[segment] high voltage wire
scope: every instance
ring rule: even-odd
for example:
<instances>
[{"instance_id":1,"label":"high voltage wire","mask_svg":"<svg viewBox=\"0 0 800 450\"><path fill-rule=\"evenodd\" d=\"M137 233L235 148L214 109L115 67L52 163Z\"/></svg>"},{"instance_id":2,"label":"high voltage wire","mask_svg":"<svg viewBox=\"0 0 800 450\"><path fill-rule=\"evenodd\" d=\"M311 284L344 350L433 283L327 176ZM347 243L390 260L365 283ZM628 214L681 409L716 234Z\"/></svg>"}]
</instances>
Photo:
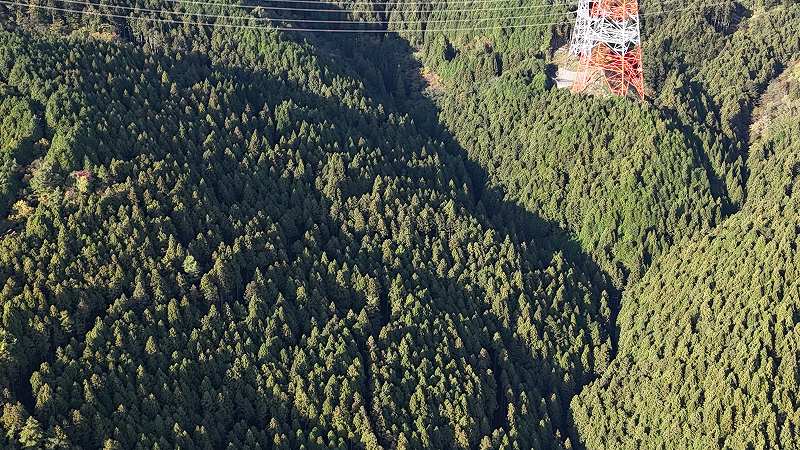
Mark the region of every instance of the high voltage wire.
<instances>
[{"instance_id":1,"label":"high voltage wire","mask_svg":"<svg viewBox=\"0 0 800 450\"><path fill-rule=\"evenodd\" d=\"M377 2L367 2L371 5L422 5L439 6L451 4L484 4L508 2L510 0L443 0L439 1L434 0L427 2L411 2L399 1ZM328 2L320 0L259 0L268 3L289 3L312 4L328 4L332 6L340 6L338 3L345 3L347 0L336 0L338 4L332 1ZM575 5L575 2L566 2L564 3L559 3L536 5L530 7L547 7L563 5ZM221 2L211 2L219 5L242 6L249 6L247 5L239 5Z\"/></svg>"},{"instance_id":2,"label":"high voltage wire","mask_svg":"<svg viewBox=\"0 0 800 450\"><path fill-rule=\"evenodd\" d=\"M344 24L391 24L396 25L401 24L418 23L418 21L390 21L348 20L304 19L238 16L188 12L134 7L130 6L102 4L84 0L58 0L62 3L74 4L88 6L103 7L126 10L136 12L156 13L176 15L184 15L200 17L211 19L232 19L236 20L247 19L259 22L315 23ZM495 20L512 20L532 18L554 18L576 13L574 12L561 12L563 13L497 17L488 17L468 20L480 22ZM445 23L465 20L462 18L450 18L448 19L433 19L424 21L427 23Z\"/></svg>"},{"instance_id":3,"label":"high voltage wire","mask_svg":"<svg viewBox=\"0 0 800 450\"><path fill-rule=\"evenodd\" d=\"M257 9L277 11L308 12L316 12L334 14L345 14L352 13L354 10L344 9L320 8L306 8L254 5L228 4L217 2L198 0L160 0L169 3L175 3L189 5L216 6L222 6L232 8L240 8L253 10ZM556 5L530 5L528 6L494 7L490 8L475 8L449 9L445 12L472 12L505 11L544 8L549 8ZM408 14L423 13L428 13L432 10L425 10L401 11ZM322 4L327 4L329 3L318 2ZM334 7L338 5L329 4Z\"/></svg>"},{"instance_id":4,"label":"high voltage wire","mask_svg":"<svg viewBox=\"0 0 800 450\"><path fill-rule=\"evenodd\" d=\"M0 0L0 4L4 4L10 6L25 7L83 15L155 22L224 28L272 31L319 32L342 33L387 33L404 31L405 32L441 32L464 31L485 31L512 28L531 28L535 26L547 26L573 23L572 21L548 23L526 24L520 24L500 26L457 28L421 29L378 30L374 29L341 29L307 28L254 25L225 23L201 22L138 16L133 16L92 11L78 10L42 5L38 5L6 0ZM252 17L237 17L237 19L252 20ZM368 24L368 22L356 22L360 24ZM192 13L184 13L188 16Z\"/></svg>"},{"instance_id":5,"label":"high voltage wire","mask_svg":"<svg viewBox=\"0 0 800 450\"><path fill-rule=\"evenodd\" d=\"M0 0L0 4L4 4L10 6L25 7L70 13L74 14L155 22L224 28L261 30L268 31L322 32L337 33L378 33L401 32L440 32L463 31L482 31L521 28L530 28L544 26L552 26L570 24L574 22L570 21L546 23L504 25L485 27L426 29L409 29L387 30L363 29L326 29L283 27L256 25L186 21L138 16L134 16L61 8L44 5L37 5L6 0ZM708 7L715 7L729 4L735 0L727 0L722 2L696 5L687 7L640 14L640 16L655 16L670 13ZM237 17L237 19L253 20L251 17ZM360 24L366 24L370 22L356 22ZM107 6L105 5L95 4L95 6Z\"/></svg>"},{"instance_id":6,"label":"high voltage wire","mask_svg":"<svg viewBox=\"0 0 800 450\"><path fill-rule=\"evenodd\" d=\"M83 0L58 0L63 3L125 10L135 12L141 12L200 17L210 19L231 19L235 20L250 19L258 22L311 23L336 24L396 25L417 24L419 21L407 21L345 20L277 18L267 17L251 17L211 14L135 7L122 5L104 4ZM483 22L495 20L515 20L535 18L556 18L576 13L567 11L559 13L514 16L486 17L468 20L479 22ZM450 23L466 20L462 18L448 18L446 19L435 19L425 20L426 23ZM192 1L174 0L181 4L188 4L199 3ZM667 0L661 3L672 3L685 0ZM318 0L307 0L313 2L322 3ZM286 1L284 0L271 0L275 1ZM221 6L225 4L221 3L217 4Z\"/></svg>"},{"instance_id":7,"label":"high voltage wire","mask_svg":"<svg viewBox=\"0 0 800 450\"><path fill-rule=\"evenodd\" d=\"M267 6L234 4L202 0L160 0L165 2L186 5L223 6L227 8L245 8L253 10L260 9L275 9L283 11L314 12L339 13L343 14L357 12L352 10L340 10L297 8L276 8ZM275 21L307 23L332 23L347 24L351 23L402 24L412 21L356 21L352 20L302 19L253 18L258 21ZM73 0L61 0L62 3L79 4L99 7L115 8L133 11L152 12L171 14L184 14L184 12L156 9L133 7L121 5L103 4L89 1ZM485 18L476 19L481 22L494 19L505 20L543 17L557 17L567 14L574 14L576 13L567 11L562 13ZM446 10L443 12L469 12L473 11L496 12L502 11L505 9L485 8L473 9ZM540 8L575 5L571 2L533 5L518 8ZM262 1L285 2L328 4L334 6L334 4L316 0L262 0ZM185 12L199 17L214 18L226 18L229 16L203 13L193 13ZM461 17L451 19L437 19L427 20L428 23L446 23L461 20ZM450 2L436 2L436 6L451 3L465 3L472 0L457 0ZM434 12L430 10L416 10L414 11L401 11L407 14ZM369 4L416 4L396 2L377 2ZM660 4L680 2L685 0L665 0ZM508 0L474 0L475 2L506 1ZM430 4L434 7L434 3L415 3L419 4ZM229 18L241 19L237 15ZM362 12L376 12L374 11L358 11Z\"/></svg>"},{"instance_id":8,"label":"high voltage wire","mask_svg":"<svg viewBox=\"0 0 800 450\"><path fill-rule=\"evenodd\" d=\"M347 9L279 7L271 6L235 4L204 0L160 0L164 2L185 5L217 6L228 8L240 8L250 10L258 10L256 9L295 12L315 12L333 14L350 14L356 11ZM453 9L443 11L448 13L463 12L496 12L514 10L549 8L560 6L574 6L575 2L565 2L563 3L543 4L523 6L507 7L475 8ZM406 3L397 1L391 2L377 2L368 4L404 5L421 4L436 6L453 3L465 3L473 0L455 0L446 2L426 3ZM298 3L304 3L327 4L333 6L338 6L333 3L329 3L318 0L261 0L264 1ZM346 23L350 21L327 20L287 20L286 22ZM408 11L400 10L404 14L418 14L434 12L431 10L414 10ZM132 7L101 4L94 4L99 7L104 6L111 8L127 9ZM444 20L432 20L427 22L442 23L451 22L450 18ZM503 1L508 0L475 0L476 2ZM670 3L684 0L667 0L660 3ZM212 18L216 16L208 14L198 14L202 16ZM556 17L561 14L556 13L552 15L548 14L541 17L549 16ZM79 3L81 2L64 0L63 3ZM508 18L523 18L521 15ZM147 10L147 8L139 8L133 10ZM380 12L378 11L358 11L359 12Z\"/></svg>"},{"instance_id":9,"label":"high voltage wire","mask_svg":"<svg viewBox=\"0 0 800 450\"><path fill-rule=\"evenodd\" d=\"M247 5L205 0L160 0L167 3L174 3L184 5L221 6L228 8L257 9L304 12L345 13L353 12L353 9L278 7L267 5ZM479 12L550 8L563 6L568 7L576 6L576 2L569 1L559 3L504 7L475 8L453 9L443 10L447 12L468 12L475 11ZM400 1L384 2L368 2L366 6L373 5L393 5L397 6L420 5L435 7L452 4L485 3L503 2L509 0L468 0L438 1L434 0L430 2L404 2ZM262 2L285 3L300 3L323 4L338 7L336 3L317 0L261 0ZM405 13L430 13L432 9L422 10L399 10ZM677 0L667 0L659 3L672 3Z\"/></svg>"},{"instance_id":10,"label":"high voltage wire","mask_svg":"<svg viewBox=\"0 0 800 450\"><path fill-rule=\"evenodd\" d=\"M379 2L368 2L367 6L373 5L392 6L408 6L412 5L438 7L453 4L489 4L509 1L507 0L460 0L436 1L434 0L430 2L407 2L401 1ZM265 8L261 5L247 5L231 3L208 1L174 0L161 0L167 2L208 5L224 6L238 8ZM259 0L266 3L282 3L311 4L328 5L332 7L340 7L338 3L315 0ZM561 3L544 4L517 6L514 8L525 9L549 8L559 6L575 6L576 2L570 1ZM328 8L323 11L339 11L339 10ZM353 6L361 6L359 5L350 5ZM301 11L305 9L299 8Z\"/></svg>"}]
</instances>

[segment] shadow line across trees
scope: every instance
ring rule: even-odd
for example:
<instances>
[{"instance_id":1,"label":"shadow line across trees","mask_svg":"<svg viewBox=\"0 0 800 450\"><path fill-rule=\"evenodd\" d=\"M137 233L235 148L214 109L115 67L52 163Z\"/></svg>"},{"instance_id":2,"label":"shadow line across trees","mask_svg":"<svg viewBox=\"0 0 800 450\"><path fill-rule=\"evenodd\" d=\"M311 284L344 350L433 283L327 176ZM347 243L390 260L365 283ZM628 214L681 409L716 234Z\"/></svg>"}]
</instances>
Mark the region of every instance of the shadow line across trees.
<instances>
[{"instance_id":1,"label":"shadow line across trees","mask_svg":"<svg viewBox=\"0 0 800 450\"><path fill-rule=\"evenodd\" d=\"M298 122L332 123L327 138L344 145L349 139L380 150L382 160L355 177L326 176L337 169L336 160L325 148L303 148L302 162L290 154L270 156L281 167L245 166L259 160L248 152L236 130L221 130L216 140L230 148L208 148L180 141L177 152L157 138L146 145L123 149L97 147L82 156L98 166L117 160L117 179L131 195L105 196L95 207L66 208L71 220L86 220L82 231L99 243L124 229L110 230L113 215L128 204L148 213L132 226L146 236L172 236L195 256L205 275L197 292L161 266L169 294L188 299L172 327L177 329L177 339L155 328L157 322L144 326L162 348L161 355L147 359L146 370L155 379L163 378L158 362L177 364L167 349L198 348L217 355L217 363L193 364L195 372L177 385L183 392L158 406L163 413L173 407L184 412L186 424L218 426L235 433L238 423L213 423L200 407L193 411L179 403L197 406L211 384L219 395L229 390L248 393L246 382L229 380L237 356L228 348L220 351L215 345L237 346L230 338L238 331L262 346L273 348L248 308L273 313L284 310L290 334L280 343L295 351L285 370L316 350L304 348L314 325L342 333L329 338L348 348L355 346L361 367L354 377L377 444L390 449L414 399L408 383L397 383L393 376L435 363L439 354L449 355L462 372L435 366L427 376L439 369L486 379L491 392L475 393L486 399L488 428L527 436L529 446L557 447L570 435L569 400L608 361L566 362L553 348L578 361L593 325L600 324L600 341L610 340L613 358L614 320L618 296L595 263L565 231L510 202L489 182L486 170L473 162L439 121L436 104L425 95L412 47L395 36L361 39L357 49L344 55L348 37L293 35L300 41L309 38L323 72L361 80L378 80L382 83L362 82L367 98L385 107L384 118L346 105L338 98L238 62L224 62L228 56L187 53L166 72L181 96L206 78L236 82L235 97L254 105L294 104L286 131L277 123L266 141L286 152L299 149L290 134L301 130ZM118 350L107 328L112 325L142 332L136 322L167 308L155 291L142 297L134 269L124 275L120 294L90 300L90 311L107 311L73 329L63 341L36 343L40 355L54 355L57 347L70 346L67 356L112 354ZM511 271L521 272L520 297L500 293L489 268L477 267L467 276L451 268L441 273L421 258L434 251L428 246L443 245L445 255L456 255L480 244L475 231L485 232L486 251L500 248L513 254ZM146 239L131 246L101 248L114 254L114 261L90 261L77 245L59 258L84 267L87 274L113 272L113 267L141 268L168 246L166 240ZM29 382L46 361L45 380L63 386L103 368L85 356L80 370L49 358L24 364L19 379ZM389 253L370 246L370 237L349 221L347 213L368 202L394 201L371 212L382 217L366 217L366 223L391 221L388 230L371 231L392 244L411 242L404 252L399 244ZM38 410L31 387L16 387L17 399L44 424L57 422L69 412L69 403ZM407 216L410 228L389 216L397 205L413 204L416 194L438 214L428 221ZM133 85L139 76L111 67L76 86L87 100L92 100L93 84L116 78ZM147 98L153 111L168 111L175 123L195 120L170 104L175 95L160 91ZM99 398L114 398L116 390L135 394L137 380L121 377L97 387ZM176 184L170 200L153 209L146 200L161 177ZM117 142L136 142L140 131L122 124L107 135ZM220 327L220 342L194 341L188 330ZM295 409L285 416L311 429L331 427ZM370 290L353 287L361 273L375 279L379 299L370 298ZM345 281L319 263L323 259L349 264ZM146 55L124 44L121 56L145 68ZM442 429L432 442L442 447L457 442L456 431ZM443 416L446 393L424 392L440 410L430 412L430 417ZM258 395L274 410L285 408L286 398L262 392ZM410 342L418 359L407 363L392 354ZM100 418L113 416L116 405L103 401L94 406ZM443 165L437 168L418 164L422 148ZM244 423L257 427L260 416L241 406ZM40 205L51 224L65 210ZM308 167L293 177L281 174L300 161ZM600 312L602 296L610 295L611 317ZM131 302L142 304L128 317L118 310ZM92 113L102 116L101 107L124 108L117 99L112 105L94 105ZM20 286L32 281L36 274L15 274ZM514 415L531 423L512 424L509 405L517 405ZM411 121L383 121L391 113L408 116ZM291 328L291 315L305 315L308 320ZM453 326L457 338L440 333L444 323ZM57 301L77 311L78 298ZM467 254L473 265L492 258ZM538 308L544 310L543 317L522 319ZM155 52L155 59L165 64L171 54ZM106 332L107 340L87 339L87 335ZM242 112L243 106L230 99L231 112ZM191 206L192 212L170 208L179 203ZM376 178L382 179L387 192L376 190ZM267 354L278 362L281 348ZM261 249L267 245L278 250L266 255ZM575 293L551 293L555 286ZM122 373L134 373L138 368L127 365ZM576 339L574 345L549 342ZM259 291L276 294L259 300ZM106 364L136 364L123 359ZM249 236L253 229L273 230ZM367 321L352 316L361 310Z\"/></svg>"}]
</instances>

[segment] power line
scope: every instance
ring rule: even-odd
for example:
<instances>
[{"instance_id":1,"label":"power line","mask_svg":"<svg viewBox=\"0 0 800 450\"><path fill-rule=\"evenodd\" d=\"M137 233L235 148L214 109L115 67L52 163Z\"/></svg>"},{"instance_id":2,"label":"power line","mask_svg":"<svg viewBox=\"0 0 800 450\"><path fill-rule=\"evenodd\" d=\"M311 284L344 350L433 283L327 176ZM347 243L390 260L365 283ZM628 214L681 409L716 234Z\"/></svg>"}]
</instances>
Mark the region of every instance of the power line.
<instances>
[{"instance_id":1,"label":"power line","mask_svg":"<svg viewBox=\"0 0 800 450\"><path fill-rule=\"evenodd\" d=\"M403 24L416 24L418 21L384 21L308 19L275 18L269 17L256 17L210 14L134 7L122 5L113 5L103 4L82 0L58 0L62 3L74 4L102 8L110 8L126 10L134 12L155 13L185 16L193 16L214 19L232 19L237 20L248 19L260 22L314 23L343 24L390 24L394 25ZM493 17L489 17L473 19L468 20L480 22L495 20L515 20L533 18L554 18L564 16L568 14L576 14L573 12L561 12L563 13L532 15ZM433 19L424 21L427 23L445 23L465 20L462 18L449 18L447 19Z\"/></svg>"},{"instance_id":2,"label":"power line","mask_svg":"<svg viewBox=\"0 0 800 450\"><path fill-rule=\"evenodd\" d=\"M351 13L354 9L333 9L338 4L315 0L260 0L264 2L328 4L333 8L322 8L277 7L266 5L252 5L234 4L215 1L201 0L159 0L168 3L175 3L183 5L218 6L230 8L275 10L282 11L309 12L340 13ZM494 3L508 0L449 0L438 2L403 2L399 1L387 2L369 2L368 5L393 5L397 6L418 5L430 6L432 9L406 11L402 10L396 10L407 14L420 13L428 13L434 11L438 7L451 4L484 3ZM446 12L469 12L474 11L479 12L553 8L558 7L575 7L577 2L569 1L558 3L503 7L477 8L451 9L439 10ZM673 3L677 0L667 0L659 3Z\"/></svg>"},{"instance_id":3,"label":"power line","mask_svg":"<svg viewBox=\"0 0 800 450\"><path fill-rule=\"evenodd\" d=\"M257 9L277 11L306 12L316 12L334 14L345 14L354 12L350 9L316 8L306 8L254 5L228 4L199 0L160 0L169 3L176 3L188 5L217 6L250 9ZM491 8L475 8L449 9L445 12L473 12L502 11L521 10L541 8L549 8L554 5L530 5L526 6L495 7ZM427 10L400 11L410 14L428 13L433 11L433 9ZM336 6L334 3L329 5ZM432 8L435 5L431 4Z\"/></svg>"},{"instance_id":4,"label":"power line","mask_svg":"<svg viewBox=\"0 0 800 450\"><path fill-rule=\"evenodd\" d=\"M467 31L485 31L507 29L519 29L572 24L572 21L545 23L504 25L484 27L424 29L379 30L371 29L339 29L281 27L257 25L204 22L194 22L169 19L125 15L61 8L44 5L37 5L6 0L0 0L0 4L11 6L24 7L77 14L111 18L178 24L223 28L260 30L269 31L322 32L337 33L379 33L402 32L444 32ZM683 8L664 10L656 12L640 14L640 16L653 16L701 8L727 5L735 0L727 0L722 2L690 6ZM243 17L241 19L253 19Z\"/></svg>"},{"instance_id":5,"label":"power line","mask_svg":"<svg viewBox=\"0 0 800 450\"><path fill-rule=\"evenodd\" d=\"M400 1L378 2L369 2L368 5L399 6L407 6L411 5L430 6L433 8L453 4L487 4L503 2L508 0L446 0L448 1L425 2L406 2ZM238 8L266 8L261 5L246 5L202 0L161 0L167 2L186 4L196 4L210 6L224 6ZM335 3L316 0L260 0L264 2L306 4L324 4L333 7L340 6ZM575 6L576 2L571 1L560 3L516 6L515 9L527 9L550 8L558 6ZM323 11L340 11L340 10L329 8ZM302 8L291 8L293 10L306 11Z\"/></svg>"},{"instance_id":6,"label":"power line","mask_svg":"<svg viewBox=\"0 0 800 450\"><path fill-rule=\"evenodd\" d=\"M451 4L481 4L500 3L510 1L508 0L440 0L442 1L420 2L390 1L382 2L369 2L370 5L422 5L439 6ZM328 4L332 6L340 6L335 3L318 0L259 0L263 2L284 3L317 4ZM530 7L539 7L566 6L575 5L575 2L558 3L537 5L533 5ZM221 2L210 2L208 3L229 6L239 6L246 7L249 5L240 5Z\"/></svg>"},{"instance_id":7,"label":"power line","mask_svg":"<svg viewBox=\"0 0 800 450\"><path fill-rule=\"evenodd\" d=\"M501 26L458 28L422 29L379 30L371 29L338 29L286 27L240 24L205 22L197 22L168 19L107 13L96 11L77 10L43 5L38 5L5 0L0 0L0 4L11 6L24 7L93 16L156 22L163 23L182 24L199 26L218 27L240 29L250 29L270 31L324 32L341 33L387 33L403 31L408 32L441 32L464 31L480 31L497 30L509 28L530 28L536 26L546 26L572 23L571 21L550 23L532 24L518 24ZM251 20L255 18L241 17L236 19L244 19ZM370 22L355 22L361 24L367 24ZM191 13L184 13L190 16Z\"/></svg>"}]
</instances>

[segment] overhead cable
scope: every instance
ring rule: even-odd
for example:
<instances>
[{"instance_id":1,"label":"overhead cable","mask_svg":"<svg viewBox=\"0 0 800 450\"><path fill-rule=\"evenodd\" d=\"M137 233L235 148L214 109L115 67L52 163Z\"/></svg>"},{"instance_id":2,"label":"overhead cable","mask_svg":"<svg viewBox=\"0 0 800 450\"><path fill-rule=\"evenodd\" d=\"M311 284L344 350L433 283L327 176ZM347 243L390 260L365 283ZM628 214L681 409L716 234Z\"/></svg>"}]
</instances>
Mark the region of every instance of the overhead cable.
<instances>
[{"instance_id":1,"label":"overhead cable","mask_svg":"<svg viewBox=\"0 0 800 450\"><path fill-rule=\"evenodd\" d=\"M482 27L439 28L386 30L380 29L343 29L287 27L264 25L224 23L216 22L199 22L139 16L105 13L98 11L77 10L43 5L39 5L6 0L0 0L0 4L11 6L31 8L102 17L188 25L223 28L260 30L269 31L318 32L337 33L380 33L403 32L421 32L430 33L435 32L484 31L510 29L519 29L572 24L572 21L501 25ZM702 4L680 8L640 14L640 16L653 16L701 8L728 5L735 0L726 0L721 2L706 4ZM241 20L253 20L253 17L240 17ZM368 22L357 22L361 24Z\"/></svg>"},{"instance_id":2,"label":"overhead cable","mask_svg":"<svg viewBox=\"0 0 800 450\"><path fill-rule=\"evenodd\" d=\"M202 0L160 0L169 3L175 3L187 5L192 5L213 6L234 8L257 9L275 11L308 12L315 12L333 14L343 14L352 13L353 9L315 8L308 8L288 7L264 5L253 5L227 4ZM529 9L546 8L551 8L553 5L528 5L526 6L509 6L486 8L471 8L451 9L445 10L448 12L475 12L525 10ZM431 12L430 8L424 10L402 11L410 14ZM339 6L332 3L327 3L319 2L322 4L328 4L333 7ZM436 4L431 4L432 8Z\"/></svg>"},{"instance_id":3,"label":"overhead cable","mask_svg":"<svg viewBox=\"0 0 800 450\"><path fill-rule=\"evenodd\" d=\"M440 6L452 4L480 4L503 3L509 2L509 0L430 0L432 1L420 2L392 1L374 2L368 2L369 5L398 5L405 6L412 5L435 6ZM344 0L333 1L313 0L259 0L260 2L273 3L319 4L327 4L333 6L341 6L342 3L348 3ZM571 1L569 2L535 5L530 6L532 7L573 6L575 6L577 2ZM209 2L207 3L231 6L250 6L248 5L240 5L222 2Z\"/></svg>"},{"instance_id":4,"label":"overhead cable","mask_svg":"<svg viewBox=\"0 0 800 450\"><path fill-rule=\"evenodd\" d=\"M535 26L546 26L572 23L566 22L502 25L483 27L424 29L403 29L393 30L371 29L341 29L307 28L271 26L247 24L240 24L213 22L199 22L139 16L105 13L98 11L77 10L43 5L38 5L6 0L0 0L0 4L19 7L24 7L93 16L156 22L161 23L183 24L188 25L239 29L249 29L269 31L321 32L340 33L374 33L409 32L441 32L464 31L480 31L497 30L509 28L531 28ZM236 17L242 20L252 20L253 17ZM357 22L362 25L369 22ZM184 13L189 17L192 13Z\"/></svg>"},{"instance_id":5,"label":"overhead cable","mask_svg":"<svg viewBox=\"0 0 800 450\"><path fill-rule=\"evenodd\" d=\"M238 20L247 19L259 22L313 23L342 24L390 24L394 25L403 24L418 24L419 21L385 21L363 20L341 20L319 19L305 19L243 16L210 14L193 12L143 8L132 6L103 4L84 0L59 0L60 3L124 10L135 12L150 13L200 17L208 19L229 19ZM532 18L553 18L562 17L569 14L575 14L575 12L564 12L560 13L531 15L472 18L468 19L472 22L480 22L496 20L516 20ZM426 23L449 23L464 20L464 18L455 17L446 19L433 19L425 20Z\"/></svg>"},{"instance_id":6,"label":"overhead cable","mask_svg":"<svg viewBox=\"0 0 800 450\"><path fill-rule=\"evenodd\" d=\"M332 12L349 11L349 9L334 9L342 7L337 3L315 0L260 0L262 1L282 3L292 3L329 5L330 8L322 9L291 7L273 7L268 5L254 4L250 5L204 0L160 0L169 3L189 4L209 6L222 6L234 8L253 9L271 9L308 12ZM349 7L378 5L387 6L407 6L411 5L424 6L429 6L434 8L454 4L465 4L476 3L481 4L494 2L474 1L468 0L460 1L445 1L439 2L434 0L430 2L404 2L400 1L388 2L368 2L363 5L354 4ZM565 6L567 7L576 6L576 2L571 1L569 2L546 4L522 5L482 9L476 9L472 8L466 9L447 10L453 12L472 10L480 11L492 9L497 10L530 9L544 9L559 6ZM426 9L418 12L425 12L430 11Z\"/></svg>"}]
</instances>

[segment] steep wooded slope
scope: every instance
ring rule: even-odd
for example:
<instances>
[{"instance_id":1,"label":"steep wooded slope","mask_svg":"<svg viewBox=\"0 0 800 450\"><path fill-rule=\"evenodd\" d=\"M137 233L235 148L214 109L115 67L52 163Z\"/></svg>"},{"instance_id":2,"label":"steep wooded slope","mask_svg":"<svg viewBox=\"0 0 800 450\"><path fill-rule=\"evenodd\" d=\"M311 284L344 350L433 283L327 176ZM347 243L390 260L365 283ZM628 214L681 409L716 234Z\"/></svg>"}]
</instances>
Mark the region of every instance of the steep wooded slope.
<instances>
[{"instance_id":1,"label":"steep wooded slope","mask_svg":"<svg viewBox=\"0 0 800 450\"><path fill-rule=\"evenodd\" d=\"M661 7L643 2L643 31L650 105L607 99L580 98L551 88L548 78L554 71L545 48L564 41L566 30L555 26L549 34L537 27L484 32L433 33L427 36L420 55L425 65L440 76L441 118L473 160L486 169L492 183L510 201L571 231L576 240L620 286L640 278L652 260L682 238L711 229L723 217L738 209L746 195L749 114L769 81L800 53L800 8L795 1L754 5L745 2L699 7L703 3L690 1L663 7L676 10L671 14L657 15Z\"/></svg>"},{"instance_id":2,"label":"steep wooded slope","mask_svg":"<svg viewBox=\"0 0 800 450\"><path fill-rule=\"evenodd\" d=\"M580 441L588 448L792 448L797 444L800 422L797 355L800 350L800 328L797 320L800 309L800 260L798 256L800 217L800 129L795 118L787 116L775 120L750 149L748 195L744 208L696 243L686 239L653 265L643 280L625 292L622 309L617 322L621 332L618 355L607 372L572 401L572 409Z\"/></svg>"},{"instance_id":3,"label":"steep wooded slope","mask_svg":"<svg viewBox=\"0 0 800 450\"><path fill-rule=\"evenodd\" d=\"M238 31L117 20L110 24L69 14L36 14L0 7L0 21L10 29L0 43L0 111L2 118L0 181L0 300L3 306L0 340L3 446L242 447L554 447L581 442L589 446L765 446L794 440L793 336L796 263L771 261L796 254L792 154L798 131L774 129L748 153L748 116L761 90L798 52L797 2L709 10L644 21L650 85L660 94L649 104L571 96L548 85L548 51L565 36L567 26L441 34L404 31L416 50L397 39ZM653 268L625 294L620 357L611 367L613 315L604 271L619 289L644 274L653 260ZM418 21L460 16L471 23L482 18L433 2ZM416 49L441 110L417 94ZM221 13L222 7L128 2L132 5ZM572 404L576 427L569 437L571 396L597 375L603 376ZM357 4L355 16L387 14L375 5ZM735 337L722 343L694 330ZM726 385L716 369L735 375ZM764 348L746 355L751 341Z\"/></svg>"},{"instance_id":4,"label":"steep wooded slope","mask_svg":"<svg viewBox=\"0 0 800 450\"><path fill-rule=\"evenodd\" d=\"M565 440L567 402L579 387L608 364L611 352L607 329L610 313L602 279L585 264L547 243L516 233L515 217L493 219L482 212L457 147L424 134L403 112L388 110L367 95L363 84L314 54L314 48L265 33L242 33L232 40L221 30L204 43L207 55L178 51L143 53L133 46L5 32L0 40L0 76L7 101L33 109L46 141L12 153L20 169L13 173L12 213L2 219L6 231L0 242L0 281L3 310L0 340L3 446L224 447L464 447L515 443L523 447L560 447ZM27 138L36 134L17 120Z\"/></svg>"}]
</instances>

